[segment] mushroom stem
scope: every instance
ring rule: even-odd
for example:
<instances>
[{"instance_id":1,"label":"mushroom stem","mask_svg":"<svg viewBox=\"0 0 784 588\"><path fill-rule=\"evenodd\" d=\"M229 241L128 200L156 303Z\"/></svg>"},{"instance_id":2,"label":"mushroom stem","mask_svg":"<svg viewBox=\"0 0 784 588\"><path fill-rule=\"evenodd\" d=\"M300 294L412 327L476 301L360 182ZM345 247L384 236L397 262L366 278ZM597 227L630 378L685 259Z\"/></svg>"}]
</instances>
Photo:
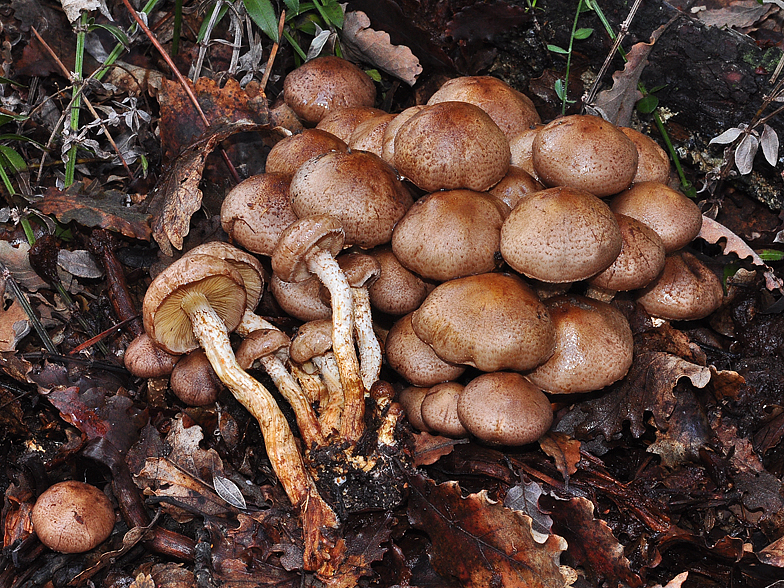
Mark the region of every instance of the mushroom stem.
<instances>
[{"instance_id":1,"label":"mushroom stem","mask_svg":"<svg viewBox=\"0 0 784 588\"><path fill-rule=\"evenodd\" d=\"M249 309L246 309L243 315L241 322L235 331L238 334L242 337L246 337L255 331L264 329L269 330L280 330L276 326L266 320L253 312Z\"/></svg>"},{"instance_id":2,"label":"mushroom stem","mask_svg":"<svg viewBox=\"0 0 784 588\"><path fill-rule=\"evenodd\" d=\"M359 363L353 341L354 322L353 317L353 299L350 286L344 274L332 255L328 251L315 247L307 256L308 269L318 277L330 293L332 308L333 332L333 349L337 363L344 396L344 406L341 422L340 435L351 443L356 442L364 431L365 389L359 374Z\"/></svg>"},{"instance_id":3,"label":"mushroom stem","mask_svg":"<svg viewBox=\"0 0 784 588\"><path fill-rule=\"evenodd\" d=\"M354 328L357 338L359 353L361 378L366 391L370 389L380 376L382 361L382 353L381 348L373 328L369 294L366 287L351 287L353 301L354 317Z\"/></svg>"},{"instance_id":4,"label":"mushroom stem","mask_svg":"<svg viewBox=\"0 0 784 588\"><path fill-rule=\"evenodd\" d=\"M194 334L205 352L218 377L229 389L235 397L258 421L263 435L267 454L272 466L292 504L302 509L316 508L315 501L323 502L306 470L293 435L283 414L269 391L240 367L234 355L225 325L210 305L206 297L201 292L188 292L182 297L181 307L191 321ZM337 517L332 513L331 520L323 521L321 525L337 527ZM325 513L331 512L330 507L324 503L320 509ZM303 523L307 522L308 517L303 517Z\"/></svg>"},{"instance_id":5,"label":"mushroom stem","mask_svg":"<svg viewBox=\"0 0 784 588\"><path fill-rule=\"evenodd\" d=\"M340 426L345 401L342 386L340 385L339 372L333 352L328 352L321 356L314 357L312 361L316 364L320 371L328 392L328 398L326 406L322 412L320 418L320 422L323 430L327 431L338 430Z\"/></svg>"}]
</instances>

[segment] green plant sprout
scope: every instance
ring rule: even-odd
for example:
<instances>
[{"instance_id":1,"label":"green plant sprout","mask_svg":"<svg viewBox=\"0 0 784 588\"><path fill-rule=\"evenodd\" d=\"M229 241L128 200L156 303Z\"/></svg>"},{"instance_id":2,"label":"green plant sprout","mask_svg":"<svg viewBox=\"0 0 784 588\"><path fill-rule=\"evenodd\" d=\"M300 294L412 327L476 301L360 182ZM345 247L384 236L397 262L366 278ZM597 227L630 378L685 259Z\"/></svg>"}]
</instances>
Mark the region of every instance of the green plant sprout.
<instances>
[{"instance_id":1,"label":"green plant sprout","mask_svg":"<svg viewBox=\"0 0 784 588\"><path fill-rule=\"evenodd\" d=\"M579 0L575 15L567 49L561 47L556 45L548 44L547 49L553 53L565 55L567 60L565 73L564 77L556 80L554 87L557 96L561 102L561 115L565 115L567 105L576 102L568 99L568 81L570 73L571 60L574 41L587 39L593 32L593 28L578 28L578 22L581 13L592 10L592 0Z\"/></svg>"}]
</instances>

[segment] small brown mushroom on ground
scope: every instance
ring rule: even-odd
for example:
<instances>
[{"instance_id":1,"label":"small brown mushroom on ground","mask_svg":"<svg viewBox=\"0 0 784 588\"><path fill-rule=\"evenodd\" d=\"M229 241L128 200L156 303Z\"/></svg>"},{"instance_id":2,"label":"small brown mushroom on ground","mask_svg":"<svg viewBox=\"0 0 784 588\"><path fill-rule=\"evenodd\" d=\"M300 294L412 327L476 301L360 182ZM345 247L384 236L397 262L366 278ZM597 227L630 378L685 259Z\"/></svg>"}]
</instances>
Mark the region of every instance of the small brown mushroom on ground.
<instances>
[{"instance_id":1,"label":"small brown mushroom on ground","mask_svg":"<svg viewBox=\"0 0 784 588\"><path fill-rule=\"evenodd\" d=\"M502 445L522 445L536 441L551 427L553 416L550 403L543 391L517 372L494 372L480 375L467 384L460 395L457 408L460 421L469 432L481 440L491 444Z\"/></svg>"},{"instance_id":2,"label":"small brown mushroom on ground","mask_svg":"<svg viewBox=\"0 0 784 588\"><path fill-rule=\"evenodd\" d=\"M457 407L460 395L464 388L462 384L455 382L447 382L434 385L428 390L422 402L420 409L423 423L431 430L440 434L453 437L466 437L468 432L459 419Z\"/></svg>"},{"instance_id":3,"label":"small brown mushroom on ground","mask_svg":"<svg viewBox=\"0 0 784 588\"><path fill-rule=\"evenodd\" d=\"M327 319L331 317L332 310L330 306L324 303L320 295L322 284L316 275L300 282L286 282L273 273L270 283L270 291L280 307L286 314L305 322L314 320Z\"/></svg>"},{"instance_id":4,"label":"small brown mushroom on ground","mask_svg":"<svg viewBox=\"0 0 784 588\"><path fill-rule=\"evenodd\" d=\"M657 279L639 293L637 301L651 316L672 320L695 320L706 317L713 312L721 305L724 295L722 284L717 275L691 253L680 251L667 256L664 269Z\"/></svg>"},{"instance_id":5,"label":"small brown mushroom on ground","mask_svg":"<svg viewBox=\"0 0 784 588\"><path fill-rule=\"evenodd\" d=\"M224 387L216 375L203 350L198 349L183 357L172 372L170 380L170 387L173 393L184 403L190 406L204 406L214 403L220 392Z\"/></svg>"},{"instance_id":6,"label":"small brown mushroom on ground","mask_svg":"<svg viewBox=\"0 0 784 588\"><path fill-rule=\"evenodd\" d=\"M630 127L618 127L622 132L633 141L638 151L638 165L636 174L633 180L634 183L646 181L653 181L663 183L668 181L670 174L670 161L665 151L650 137Z\"/></svg>"},{"instance_id":7,"label":"small brown mushroom on ground","mask_svg":"<svg viewBox=\"0 0 784 588\"><path fill-rule=\"evenodd\" d=\"M538 179L547 186L567 186L587 191L598 197L605 197L619 192L629 186L635 177L638 161L637 149L632 141L614 125L598 116L584 115L570 115L553 120L538 131L532 145L533 163Z\"/></svg>"},{"instance_id":8,"label":"small brown mushroom on ground","mask_svg":"<svg viewBox=\"0 0 784 588\"><path fill-rule=\"evenodd\" d=\"M124 356L124 363L127 370L136 377L145 378L157 378L170 375L176 364L181 358L181 354L170 354L156 345L146 333L142 333L131 342L126 349Z\"/></svg>"},{"instance_id":9,"label":"small brown mushroom on ground","mask_svg":"<svg viewBox=\"0 0 784 588\"><path fill-rule=\"evenodd\" d=\"M313 129L305 129L300 133L286 137L275 144L267 155L265 170L267 174L278 173L291 177L304 162L313 157L332 151L340 151L344 152L348 150L346 142L329 132L317 128Z\"/></svg>"},{"instance_id":10,"label":"small brown mushroom on ground","mask_svg":"<svg viewBox=\"0 0 784 588\"><path fill-rule=\"evenodd\" d=\"M532 193L543 190L544 186L539 182L528 172L522 168L511 165L507 173L501 181L488 191L489 193L503 202L507 205L510 211L523 199Z\"/></svg>"},{"instance_id":11,"label":"small brown mushroom on ground","mask_svg":"<svg viewBox=\"0 0 784 588\"><path fill-rule=\"evenodd\" d=\"M398 401L403 408L407 418L411 425L420 431L429 431L422 419L421 406L425 396L430 388L426 387L409 386L400 391L398 395Z\"/></svg>"},{"instance_id":12,"label":"small brown mushroom on ground","mask_svg":"<svg viewBox=\"0 0 784 588\"><path fill-rule=\"evenodd\" d=\"M394 157L394 143L397 132L402 125L411 117L426 107L425 105L416 105L408 108L399 113L395 117L386 127L382 139L382 148L381 157L391 165L396 168Z\"/></svg>"},{"instance_id":13,"label":"small brown mushroom on ground","mask_svg":"<svg viewBox=\"0 0 784 588\"><path fill-rule=\"evenodd\" d=\"M372 107L375 101L376 89L372 79L358 67L349 61L333 56L323 56L308 61L288 74L284 81L284 100L304 122L314 124L322 120L329 112L338 108L355 107Z\"/></svg>"},{"instance_id":14,"label":"small brown mushroom on ground","mask_svg":"<svg viewBox=\"0 0 784 588\"><path fill-rule=\"evenodd\" d=\"M334 109L317 124L316 128L322 131L328 132L347 143L355 129L361 124L366 121L379 116L388 114L382 110L371 107L349 107Z\"/></svg>"},{"instance_id":15,"label":"small brown mushroom on ground","mask_svg":"<svg viewBox=\"0 0 784 588\"><path fill-rule=\"evenodd\" d=\"M633 342L631 329L625 316L613 306L600 301L577 295L562 295L545 301L556 332L555 352L550 359L527 374L528 378L532 383L548 392L562 394L585 392L599 390L622 378L631 366L633 355Z\"/></svg>"},{"instance_id":16,"label":"small brown mushroom on ground","mask_svg":"<svg viewBox=\"0 0 784 588\"><path fill-rule=\"evenodd\" d=\"M110 500L98 488L82 482L70 480L54 484L39 496L33 508L31 517L34 530L40 540L47 548L63 553L80 553L92 550L108 538L112 531L115 523L114 509Z\"/></svg>"},{"instance_id":17,"label":"small brown mushroom on ground","mask_svg":"<svg viewBox=\"0 0 784 588\"><path fill-rule=\"evenodd\" d=\"M347 141L350 149L366 151L373 153L381 158L383 147L383 137L386 128L397 115L385 113L363 122L356 127Z\"/></svg>"},{"instance_id":18,"label":"small brown mushroom on ground","mask_svg":"<svg viewBox=\"0 0 784 588\"><path fill-rule=\"evenodd\" d=\"M403 266L393 252L389 244L372 249L368 253L377 259L382 269L378 278L369 288L369 294L372 307L381 312L398 316L406 314L416 309L436 285L426 280Z\"/></svg>"}]
</instances>

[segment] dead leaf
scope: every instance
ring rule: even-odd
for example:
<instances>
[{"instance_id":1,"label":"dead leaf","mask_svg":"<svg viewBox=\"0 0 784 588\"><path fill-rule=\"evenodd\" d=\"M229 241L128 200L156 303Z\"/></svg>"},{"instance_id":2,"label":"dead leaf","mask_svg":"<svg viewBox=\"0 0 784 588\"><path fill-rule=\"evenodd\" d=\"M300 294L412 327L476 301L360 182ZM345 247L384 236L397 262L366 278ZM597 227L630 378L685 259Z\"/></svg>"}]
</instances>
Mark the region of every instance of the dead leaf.
<instances>
[{"instance_id":1,"label":"dead leaf","mask_svg":"<svg viewBox=\"0 0 784 588\"><path fill-rule=\"evenodd\" d=\"M631 570L629 562L624 553L624 549L605 521L594 517L594 505L590 500L579 497L566 501L552 500L553 506L550 513L553 520L553 531L564 537L569 545L568 553L577 563L585 568L596 585L602 585L603 581L612 586L624 585L634 588L644 585L642 579Z\"/></svg>"},{"instance_id":2,"label":"dead leaf","mask_svg":"<svg viewBox=\"0 0 784 588\"><path fill-rule=\"evenodd\" d=\"M546 540L548 535L552 534L552 526L553 522L550 516L541 509L539 505L539 499L543 492L541 486L537 483L533 481L523 482L511 487L508 491L504 499L504 506L513 510L520 511L532 519L532 531L540 536L535 538L537 542L542 543Z\"/></svg>"},{"instance_id":3,"label":"dead leaf","mask_svg":"<svg viewBox=\"0 0 784 588\"><path fill-rule=\"evenodd\" d=\"M538 441L541 448L546 454L554 459L556 466L568 486L569 476L577 472L577 465L581 459L580 454L581 443L565 434L553 431L549 431L542 437Z\"/></svg>"},{"instance_id":4,"label":"dead leaf","mask_svg":"<svg viewBox=\"0 0 784 588\"><path fill-rule=\"evenodd\" d=\"M0 317L0 352L14 351L18 342L28 334L31 329L28 316L19 301L14 298L10 305L6 307L5 286L5 280L0 277Z\"/></svg>"},{"instance_id":5,"label":"dead leaf","mask_svg":"<svg viewBox=\"0 0 784 588\"><path fill-rule=\"evenodd\" d=\"M79 185L75 184L65 192L53 187L48 188L44 195L43 199L33 205L39 211L45 215L54 215L63 225L74 221L85 227L105 229L118 232L128 237L149 241L151 233L148 215L139 211L138 207L127 205L126 196L119 191L106 191L98 197L92 197L77 193Z\"/></svg>"},{"instance_id":6,"label":"dead leaf","mask_svg":"<svg viewBox=\"0 0 784 588\"><path fill-rule=\"evenodd\" d=\"M335 572L328 577L319 576L326 586L330 588L353 588L360 585L359 581L361 577L374 575L372 564L382 559L387 549L386 545L390 537L393 520L392 516L384 516L383 519L365 522L358 530L345 534L345 545L339 558L342 563Z\"/></svg>"},{"instance_id":7,"label":"dead leaf","mask_svg":"<svg viewBox=\"0 0 784 588\"><path fill-rule=\"evenodd\" d=\"M422 73L423 68L418 59L407 46L391 44L389 34L383 31L377 31L372 28L370 20L364 12L358 11L346 12L341 35L341 40L348 54L353 56L356 60L371 63L380 69L412 86L416 83L418 76Z\"/></svg>"},{"instance_id":8,"label":"dead leaf","mask_svg":"<svg viewBox=\"0 0 784 588\"><path fill-rule=\"evenodd\" d=\"M663 464L671 469L691 461L699 462L699 450L708 444L712 437L712 433L704 409L690 389L684 388L677 391L677 403L672 413L668 418L664 429L658 428L656 435L656 441L649 446L647 450L660 456Z\"/></svg>"},{"instance_id":9,"label":"dead leaf","mask_svg":"<svg viewBox=\"0 0 784 588\"><path fill-rule=\"evenodd\" d=\"M411 492L407 512L410 523L429 535L432 543L431 560L437 572L446 578L456 578L467 588L485 588L489 586L503 586L507 588L564 588L565 582L559 568L560 553L567 547L564 538L550 534L544 544L536 542L533 535L531 518L489 499L485 491L463 498L458 483L448 482L437 485L420 474L409 478Z\"/></svg>"},{"instance_id":10,"label":"dead leaf","mask_svg":"<svg viewBox=\"0 0 784 588\"><path fill-rule=\"evenodd\" d=\"M159 70L145 68L121 61L117 61L107 74L105 81L113 85L118 88L118 93L126 93L132 96L138 96L144 93L156 97L161 90L165 77Z\"/></svg>"},{"instance_id":11,"label":"dead leaf","mask_svg":"<svg viewBox=\"0 0 784 588\"><path fill-rule=\"evenodd\" d=\"M759 551L756 555L760 562L769 565L777 567L784 568L784 535L778 539Z\"/></svg>"},{"instance_id":12,"label":"dead leaf","mask_svg":"<svg viewBox=\"0 0 784 588\"><path fill-rule=\"evenodd\" d=\"M221 141L236 133L262 129L263 125L244 120L239 122L228 123L212 128L209 134L194 143L176 158L166 170L151 193L149 198L148 211L153 217L153 236L164 255L174 256L174 248L182 250L184 238L188 235L191 216L201 207L202 193L199 186L207 157Z\"/></svg>"},{"instance_id":13,"label":"dead leaf","mask_svg":"<svg viewBox=\"0 0 784 588\"><path fill-rule=\"evenodd\" d=\"M769 4L762 4L756 0L737 0L719 9L710 9L697 12L697 17L705 24L711 26L735 28L741 29L753 26L764 18L774 7Z\"/></svg>"},{"instance_id":14,"label":"dead leaf","mask_svg":"<svg viewBox=\"0 0 784 588\"><path fill-rule=\"evenodd\" d=\"M42 288L49 288L46 283L32 268L30 264L29 257L30 245L24 242L16 244L4 240L0 240L0 260L7 268L20 287L29 292L35 292Z\"/></svg>"},{"instance_id":15,"label":"dead leaf","mask_svg":"<svg viewBox=\"0 0 784 588\"><path fill-rule=\"evenodd\" d=\"M449 454L453 451L455 445L460 444L467 443L468 439L456 439L440 436L435 436L425 432L413 435L415 443L414 450L414 460L417 467L424 465L431 465L437 461L442 457Z\"/></svg>"},{"instance_id":16,"label":"dead leaf","mask_svg":"<svg viewBox=\"0 0 784 588\"><path fill-rule=\"evenodd\" d=\"M647 64L647 59L655 43L668 26L668 22L652 32L649 43L640 42L633 45L627 54L627 61L623 70L613 74L613 85L610 89L604 90L598 94L593 104L587 106L605 119L618 126L629 126L635 105L642 95L637 88L638 83L642 73Z\"/></svg>"},{"instance_id":17,"label":"dead leaf","mask_svg":"<svg viewBox=\"0 0 784 588\"><path fill-rule=\"evenodd\" d=\"M761 258L744 240L722 224L709 217L703 215L702 227L697 237L703 239L709 243L716 244L724 240L724 254L734 253L742 260L749 258L754 265L765 269L766 289L773 291L784 287L784 280L775 275L774 270L764 262Z\"/></svg>"}]
</instances>

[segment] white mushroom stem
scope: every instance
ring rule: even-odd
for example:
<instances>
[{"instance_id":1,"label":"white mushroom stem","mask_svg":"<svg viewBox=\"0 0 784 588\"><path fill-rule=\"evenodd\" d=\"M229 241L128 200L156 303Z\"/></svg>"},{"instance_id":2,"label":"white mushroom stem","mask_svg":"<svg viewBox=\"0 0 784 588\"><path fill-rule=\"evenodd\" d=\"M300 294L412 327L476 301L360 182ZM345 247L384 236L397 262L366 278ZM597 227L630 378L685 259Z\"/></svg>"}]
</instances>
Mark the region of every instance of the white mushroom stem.
<instances>
[{"instance_id":1,"label":"white mushroom stem","mask_svg":"<svg viewBox=\"0 0 784 588\"><path fill-rule=\"evenodd\" d=\"M320 418L322 430L326 431L339 430L344 406L344 396L342 387L340 383L339 373L333 352L328 352L321 356L316 356L312 360L320 370L324 382L328 391L328 398L326 406L322 412Z\"/></svg>"},{"instance_id":2,"label":"white mushroom stem","mask_svg":"<svg viewBox=\"0 0 784 588\"><path fill-rule=\"evenodd\" d=\"M244 313L240 324L235 331L238 334L242 337L246 337L251 333L255 331L264 329L269 330L280 330L276 326L261 317L247 308Z\"/></svg>"},{"instance_id":3,"label":"white mushroom stem","mask_svg":"<svg viewBox=\"0 0 784 588\"><path fill-rule=\"evenodd\" d=\"M359 351L360 371L362 381L366 390L370 389L380 376L382 361L382 353L380 345L373 328L371 306L367 287L351 287L353 300L354 320L354 328L357 338L357 343Z\"/></svg>"},{"instance_id":4,"label":"white mushroom stem","mask_svg":"<svg viewBox=\"0 0 784 588\"><path fill-rule=\"evenodd\" d=\"M275 384L278 390L291 406L294 411L300 433L305 444L309 449L314 443L318 446L326 445L326 440L319 422L307 396L279 358L273 355L266 355L259 358L258 360Z\"/></svg>"},{"instance_id":5,"label":"white mushroom stem","mask_svg":"<svg viewBox=\"0 0 784 588\"><path fill-rule=\"evenodd\" d=\"M181 308L188 316L192 324L193 331L217 375L237 399L258 421L264 438L267 455L280 482L293 505L302 509L317 510L326 518L319 523L323 526L337 527L337 518L318 493L312 480L306 470L294 437L283 414L269 391L240 367L232 350L226 327L203 294L199 292L189 292L182 297ZM309 525L308 516L303 516L303 525Z\"/></svg>"},{"instance_id":6,"label":"white mushroom stem","mask_svg":"<svg viewBox=\"0 0 784 588\"><path fill-rule=\"evenodd\" d=\"M318 372L318 368L311 362L307 362L300 366L293 362L289 362L288 366L291 374L298 382L301 388L311 403L318 403L320 413L326 408L328 396L328 391Z\"/></svg>"},{"instance_id":7,"label":"white mushroom stem","mask_svg":"<svg viewBox=\"0 0 784 588\"><path fill-rule=\"evenodd\" d=\"M340 433L342 438L352 443L356 442L364 431L365 391L359 372L359 364L353 340L354 323L353 316L353 299L350 285L335 259L329 252L315 247L307 256L308 269L318 276L331 295L333 330L333 349L336 359L344 395L344 408L341 416Z\"/></svg>"}]
</instances>

